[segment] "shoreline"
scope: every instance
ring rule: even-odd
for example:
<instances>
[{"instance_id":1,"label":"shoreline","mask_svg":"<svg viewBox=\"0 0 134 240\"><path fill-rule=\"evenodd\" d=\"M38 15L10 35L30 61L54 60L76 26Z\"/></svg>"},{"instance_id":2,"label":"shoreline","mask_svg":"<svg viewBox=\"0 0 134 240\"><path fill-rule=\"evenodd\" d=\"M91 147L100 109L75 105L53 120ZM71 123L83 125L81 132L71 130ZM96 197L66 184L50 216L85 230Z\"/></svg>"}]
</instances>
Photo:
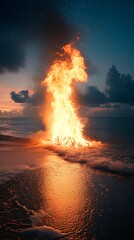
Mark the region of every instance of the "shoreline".
<instances>
[{"instance_id":1,"label":"shoreline","mask_svg":"<svg viewBox=\"0 0 134 240\"><path fill-rule=\"evenodd\" d=\"M39 235L42 230L50 234L54 231L54 234L63 233L68 235L62 239L73 240L89 240L93 238L97 240L101 240L108 239L112 240L116 238L119 239L128 239L133 236L133 220L134 210L133 203L134 199L133 190L134 179L121 177L117 175L113 175L99 172L89 168L87 164L66 161L53 153L43 149L25 148L17 146L18 153L15 153L16 149L12 150L12 160L16 160L15 165L19 160L20 162L20 173L17 168L17 174L13 175L11 179L1 185L0 208L0 213L1 217L0 224L0 236L4 239L15 240L26 239L27 236L20 235L17 231L25 231L30 228L30 232L27 234L33 234L33 230L37 232L37 227L31 224L31 216L30 211L35 212L36 217L41 213L45 212L45 216L42 221L41 226L38 222L39 230ZM7 153L5 150L5 156L11 160L11 152ZM39 237L28 237L28 239L39 239ZM9 164L5 163L9 169ZM28 163L30 163L28 168ZM51 237L50 239L55 239Z\"/></svg>"},{"instance_id":2,"label":"shoreline","mask_svg":"<svg viewBox=\"0 0 134 240\"><path fill-rule=\"evenodd\" d=\"M129 160L126 145L126 157L123 161L120 148L114 145L103 145L99 147L80 149L68 149L52 146L33 146L28 142L23 139L22 141L17 139L5 137L5 140L0 142L0 178L1 182L0 209L0 237L4 240L25 240L23 239L35 240L43 238L46 239L83 240L107 240L120 239L122 240L131 239L133 235L133 223L134 209L133 205L134 199L133 189L134 181L134 166L133 162ZM129 146L129 153L131 157L131 146Z\"/></svg>"}]
</instances>

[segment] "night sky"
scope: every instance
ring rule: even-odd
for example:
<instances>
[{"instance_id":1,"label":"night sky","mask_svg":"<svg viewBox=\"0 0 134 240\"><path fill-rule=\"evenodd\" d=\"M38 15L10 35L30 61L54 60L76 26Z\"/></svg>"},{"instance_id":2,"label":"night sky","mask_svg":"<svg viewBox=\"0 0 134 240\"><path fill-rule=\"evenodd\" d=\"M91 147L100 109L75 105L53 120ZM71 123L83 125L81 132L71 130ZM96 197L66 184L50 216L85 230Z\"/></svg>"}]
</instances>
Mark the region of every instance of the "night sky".
<instances>
[{"instance_id":1,"label":"night sky","mask_svg":"<svg viewBox=\"0 0 134 240\"><path fill-rule=\"evenodd\" d=\"M93 0L89 1L83 0L53 0L49 1L41 0L2 0L0 3L0 94L1 98L0 103L0 117L11 116L34 116L43 99L43 90L40 85L40 81L44 78L46 71L50 65L55 56L55 52L60 50L62 46L74 40L75 47L79 48L85 60L89 77L89 81L86 87L86 91L79 89L78 95L79 103L84 113L95 116L134 116L134 67L133 69L134 57L134 3L129 0L122 0L105 1ZM76 40L79 35L80 41Z\"/></svg>"}]
</instances>

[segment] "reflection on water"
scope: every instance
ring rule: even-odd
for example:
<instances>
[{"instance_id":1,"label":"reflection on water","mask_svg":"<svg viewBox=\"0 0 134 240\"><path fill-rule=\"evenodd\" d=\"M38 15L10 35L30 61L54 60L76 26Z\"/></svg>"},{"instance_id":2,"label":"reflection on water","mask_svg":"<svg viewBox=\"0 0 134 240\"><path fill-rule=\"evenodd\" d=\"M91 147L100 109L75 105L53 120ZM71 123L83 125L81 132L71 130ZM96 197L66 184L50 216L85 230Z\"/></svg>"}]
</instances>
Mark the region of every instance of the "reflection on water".
<instances>
[{"instance_id":1,"label":"reflection on water","mask_svg":"<svg viewBox=\"0 0 134 240\"><path fill-rule=\"evenodd\" d=\"M63 240L110 240L117 239L121 240L132 239L133 233L133 226L134 206L133 208L134 196L133 191L134 179L122 177L118 175L111 175L90 169L89 164L71 163L49 152L42 149L44 151L38 153L36 158L35 153L32 148L31 158L25 148L25 153L28 158L28 162L33 161L32 163L41 167L39 168L33 168L18 175L13 179L1 186L0 209L0 225L2 226L0 229L0 236L5 236L0 239L19 240L26 240L26 238L16 235L13 231L11 234L11 228L15 231L19 229L26 229L31 226L30 218L31 210L34 210L35 217L39 217L38 212L42 213L47 212L46 216L41 224L53 227L63 233L70 234ZM40 238L28 238L27 239L31 240Z\"/></svg>"},{"instance_id":2,"label":"reflection on water","mask_svg":"<svg viewBox=\"0 0 134 240\"><path fill-rule=\"evenodd\" d=\"M91 218L93 210L92 199L90 174L88 180L88 185L85 181L85 177L84 166L83 167L77 164L71 164L62 160L57 156L47 156L47 168L44 173L44 177L41 188L42 188L42 192L44 196L44 208L48 211L50 216L49 220L53 226L68 233L73 232L73 238L75 233L78 239L79 239L77 235L81 231L83 238L81 239L87 239L85 235L87 234L84 232L86 221L90 225ZM70 237L69 239L75 239Z\"/></svg>"},{"instance_id":3,"label":"reflection on water","mask_svg":"<svg viewBox=\"0 0 134 240\"><path fill-rule=\"evenodd\" d=\"M25 240L27 239L17 235L10 230L26 229L31 226L29 212L25 209L32 209L36 213L40 210L47 211L49 215L43 220L43 224L54 227L62 232L69 233L67 240L125 240L133 239L134 195L134 178L129 176L134 176L134 150L133 146L134 142L134 128L133 119L123 118L118 119L98 118L91 123L91 127L86 129L86 134L96 140L100 140L104 143L109 143L98 149L90 149L89 151L79 152L69 151L64 154L61 152L62 157L72 162L65 161L61 158L50 153L43 149L23 148L12 146L13 150L5 145L1 145L0 160L0 179L6 178L10 181L5 182L1 185L0 204L0 239L19 240ZM0 124L0 134L24 136L36 130L37 125L30 119L1 119ZM34 240L28 237L27 240ZM109 173L115 173L111 176ZM20 205L15 204L18 201ZM11 181L10 177L14 177ZM24 208L20 208L21 204Z\"/></svg>"},{"instance_id":4,"label":"reflection on water","mask_svg":"<svg viewBox=\"0 0 134 240\"><path fill-rule=\"evenodd\" d=\"M49 215L46 220L45 224L46 224L60 230L62 232L69 233L68 240L79 240L118 239L125 239L132 234L132 218L134 211L133 204L128 204L130 198L134 200L134 196L132 195L133 183L133 179L128 180L118 177L101 174L92 170L86 165L74 163L70 163L65 161L59 157L54 155L50 155L44 157L45 168L40 177L41 184L40 185L40 194L43 199L42 208L47 211ZM121 226L125 226L124 230ZM125 192L127 188L128 192Z\"/></svg>"}]
</instances>

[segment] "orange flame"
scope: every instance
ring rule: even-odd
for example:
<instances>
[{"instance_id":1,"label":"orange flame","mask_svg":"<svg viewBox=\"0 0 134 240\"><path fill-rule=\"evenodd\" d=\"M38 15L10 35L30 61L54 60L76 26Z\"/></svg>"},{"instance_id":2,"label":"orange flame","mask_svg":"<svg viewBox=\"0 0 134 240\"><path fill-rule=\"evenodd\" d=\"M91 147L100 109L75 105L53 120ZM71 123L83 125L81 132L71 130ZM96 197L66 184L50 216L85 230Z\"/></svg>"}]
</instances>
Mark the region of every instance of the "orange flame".
<instances>
[{"instance_id":1,"label":"orange flame","mask_svg":"<svg viewBox=\"0 0 134 240\"><path fill-rule=\"evenodd\" d=\"M49 123L44 123L47 127L48 137L52 144L58 144L64 146L73 146L77 147L90 145L90 142L86 141L83 136L83 125L76 113L76 110L71 99L72 92L72 88L71 84L74 80L77 82L86 82L87 80L86 66L85 66L83 57L81 55L80 51L73 47L71 43L62 48L63 52L62 54L58 54L60 59L55 60L55 62L51 66L46 77L42 83L44 85L47 87L47 92L53 97L52 101L49 101L49 110L51 107L51 113L49 112ZM42 142L43 143L47 142L44 139ZM45 115L44 118L45 120Z\"/></svg>"}]
</instances>

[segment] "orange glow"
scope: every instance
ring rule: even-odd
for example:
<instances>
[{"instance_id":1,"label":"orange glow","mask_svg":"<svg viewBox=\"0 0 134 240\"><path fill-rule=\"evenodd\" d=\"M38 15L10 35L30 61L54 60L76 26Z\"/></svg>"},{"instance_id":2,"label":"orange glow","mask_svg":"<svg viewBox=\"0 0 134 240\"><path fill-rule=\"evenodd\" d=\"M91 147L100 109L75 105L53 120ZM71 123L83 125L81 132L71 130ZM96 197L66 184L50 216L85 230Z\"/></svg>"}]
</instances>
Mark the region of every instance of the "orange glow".
<instances>
[{"instance_id":1,"label":"orange glow","mask_svg":"<svg viewBox=\"0 0 134 240\"><path fill-rule=\"evenodd\" d=\"M85 67L84 59L81 54L80 51L73 47L71 43L62 48L62 53L58 53L58 57L51 66L46 77L42 83L47 88L47 92L49 96L47 97L48 107L47 114L43 113L43 121L47 128L47 137L51 142L52 144L56 144L69 147L72 146L78 147L83 146L88 146L92 143L84 139L83 134L83 124L78 117L76 113L76 110L73 103L72 96L72 92L73 88L72 84L74 81L79 82L86 82L87 80L86 65ZM42 144L46 142L45 140L42 140Z\"/></svg>"},{"instance_id":2,"label":"orange glow","mask_svg":"<svg viewBox=\"0 0 134 240\"><path fill-rule=\"evenodd\" d=\"M80 213L82 213L83 209L89 209L90 212L93 209L92 200L91 198L88 204L86 204L85 197L87 189L84 179L85 176L79 165L73 165L67 162L63 162L61 158L57 156L53 155L48 155L50 156L45 156L45 163L47 164L47 168L45 169L44 180L40 186L42 195L43 193L44 203L44 209L47 206L48 211L50 211L52 221L56 219L56 228L61 228L61 223L66 226L70 229L74 223L79 222L81 229L84 225L84 215ZM92 197L92 193L90 189L91 187L89 183L88 188L88 192ZM89 178L90 181L90 175ZM80 223L79 221L80 218Z\"/></svg>"},{"instance_id":3,"label":"orange glow","mask_svg":"<svg viewBox=\"0 0 134 240\"><path fill-rule=\"evenodd\" d=\"M17 117L19 112L19 115L23 115L23 110L24 106L20 103L17 103L12 100L10 94L11 91L19 92L22 89L27 89L28 82L32 82L32 77L24 72L23 69L17 72L18 73L8 72L6 71L2 74L1 75L0 80L1 78L0 85L0 95L2 100L0 102L0 111L5 111L8 115L9 117L12 116L12 111L16 112L17 116L16 114ZM31 89L30 91L29 90L30 94L32 93ZM19 78L19 82L18 80ZM15 114L14 115L15 117Z\"/></svg>"}]
</instances>

